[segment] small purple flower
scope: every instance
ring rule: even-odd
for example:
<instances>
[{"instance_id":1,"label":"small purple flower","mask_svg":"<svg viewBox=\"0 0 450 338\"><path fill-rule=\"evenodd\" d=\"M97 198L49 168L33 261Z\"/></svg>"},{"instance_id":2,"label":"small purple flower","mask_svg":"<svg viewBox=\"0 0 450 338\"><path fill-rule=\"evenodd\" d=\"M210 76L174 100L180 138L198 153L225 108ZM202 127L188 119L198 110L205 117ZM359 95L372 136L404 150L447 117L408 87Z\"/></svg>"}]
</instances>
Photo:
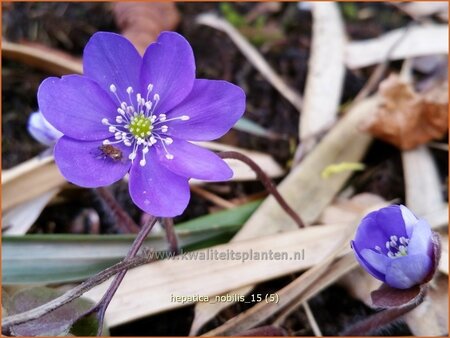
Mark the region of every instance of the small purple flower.
<instances>
[{"instance_id":1,"label":"small purple flower","mask_svg":"<svg viewBox=\"0 0 450 338\"><path fill-rule=\"evenodd\" d=\"M357 230L352 246L358 261L370 274L393 288L406 289L427 282L433 274L436 267L433 234L428 223L424 220L418 218L408 209L402 205L393 205L370 213L362 220Z\"/></svg>"},{"instance_id":2,"label":"small purple flower","mask_svg":"<svg viewBox=\"0 0 450 338\"><path fill-rule=\"evenodd\" d=\"M33 137L35 139L39 142L45 145L50 146L54 145L56 142L63 134L52 126L44 117L40 111L32 113L29 118L27 127L29 132Z\"/></svg>"},{"instance_id":3,"label":"small purple flower","mask_svg":"<svg viewBox=\"0 0 450 338\"><path fill-rule=\"evenodd\" d=\"M208 141L223 136L242 115L245 109L245 95L242 89L228 82L195 78L195 63L192 50L188 42L179 34L172 32L162 32L156 42L150 45L142 58L128 39L113 33L100 32L93 35L85 48L83 60L84 75L71 75L60 78L48 78L41 85L38 92L39 107L46 119L65 135L57 142L54 150L55 160L63 176L69 181L84 187L96 187L109 185L117 181L129 172L129 192L135 204L151 215L169 217L181 214L187 206L190 195L188 180L192 178L210 181L222 181L232 177L232 172L226 163L215 154L187 141Z\"/></svg>"}]
</instances>

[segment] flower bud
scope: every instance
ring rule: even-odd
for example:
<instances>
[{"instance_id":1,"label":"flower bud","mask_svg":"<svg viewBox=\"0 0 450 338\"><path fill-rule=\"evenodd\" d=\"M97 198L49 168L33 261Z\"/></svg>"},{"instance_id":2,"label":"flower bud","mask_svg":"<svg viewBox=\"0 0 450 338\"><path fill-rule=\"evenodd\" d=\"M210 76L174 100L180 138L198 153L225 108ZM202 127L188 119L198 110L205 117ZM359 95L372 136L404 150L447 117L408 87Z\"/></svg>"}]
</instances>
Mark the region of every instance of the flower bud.
<instances>
[{"instance_id":1,"label":"flower bud","mask_svg":"<svg viewBox=\"0 0 450 338\"><path fill-rule=\"evenodd\" d=\"M430 226L425 220L419 219L408 209L402 205L393 205L370 213L362 220L358 227L355 238L351 243L357 259L361 266L373 276L393 288L406 289L428 282L432 277L437 267L439 258L439 242L436 234L432 232Z\"/></svg>"},{"instance_id":2,"label":"flower bud","mask_svg":"<svg viewBox=\"0 0 450 338\"><path fill-rule=\"evenodd\" d=\"M48 146L52 146L63 134L52 126L43 116L40 111L38 111L31 114L29 118L27 128L29 132L33 137L35 139L39 142L43 144Z\"/></svg>"}]
</instances>

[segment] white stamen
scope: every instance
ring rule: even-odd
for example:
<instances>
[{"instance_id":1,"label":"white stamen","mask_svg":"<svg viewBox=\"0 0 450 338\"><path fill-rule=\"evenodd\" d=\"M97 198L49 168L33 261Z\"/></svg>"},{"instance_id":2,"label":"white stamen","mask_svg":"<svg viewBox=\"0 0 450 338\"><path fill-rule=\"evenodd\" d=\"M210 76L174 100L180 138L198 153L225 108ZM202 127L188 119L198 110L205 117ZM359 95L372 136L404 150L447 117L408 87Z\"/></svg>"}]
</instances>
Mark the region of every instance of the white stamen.
<instances>
[{"instance_id":1,"label":"white stamen","mask_svg":"<svg viewBox=\"0 0 450 338\"><path fill-rule=\"evenodd\" d=\"M117 91L117 89L115 85L113 84L110 85L110 90L112 93L116 93Z\"/></svg>"},{"instance_id":2,"label":"white stamen","mask_svg":"<svg viewBox=\"0 0 450 338\"><path fill-rule=\"evenodd\" d=\"M169 160L172 160L174 157L172 154L168 153L164 156Z\"/></svg>"},{"instance_id":3,"label":"white stamen","mask_svg":"<svg viewBox=\"0 0 450 338\"><path fill-rule=\"evenodd\" d=\"M126 90L128 94L129 94L133 93L133 89L130 85Z\"/></svg>"},{"instance_id":4,"label":"white stamen","mask_svg":"<svg viewBox=\"0 0 450 338\"><path fill-rule=\"evenodd\" d=\"M102 120L102 124L107 125L109 125L109 122L107 118L103 118Z\"/></svg>"},{"instance_id":5,"label":"white stamen","mask_svg":"<svg viewBox=\"0 0 450 338\"><path fill-rule=\"evenodd\" d=\"M182 117L181 115L181 120L184 121L186 121L190 119L191 118L187 115L183 115Z\"/></svg>"}]
</instances>

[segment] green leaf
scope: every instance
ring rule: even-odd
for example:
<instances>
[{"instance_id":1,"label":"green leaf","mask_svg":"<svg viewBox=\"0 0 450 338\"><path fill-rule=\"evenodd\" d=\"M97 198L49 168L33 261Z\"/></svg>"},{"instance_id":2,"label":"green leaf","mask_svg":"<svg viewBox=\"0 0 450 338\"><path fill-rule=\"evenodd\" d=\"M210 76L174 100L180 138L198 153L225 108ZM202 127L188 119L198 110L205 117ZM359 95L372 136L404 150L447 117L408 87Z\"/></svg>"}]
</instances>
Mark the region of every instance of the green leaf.
<instances>
[{"instance_id":1,"label":"green leaf","mask_svg":"<svg viewBox=\"0 0 450 338\"><path fill-rule=\"evenodd\" d=\"M258 124L246 118L240 118L237 122L233 127L234 129L251 134L257 136L268 138L273 140L278 139L283 139L283 137L282 136L277 134L262 127Z\"/></svg>"},{"instance_id":2,"label":"green leaf","mask_svg":"<svg viewBox=\"0 0 450 338\"><path fill-rule=\"evenodd\" d=\"M18 284L51 283L70 282L83 280L96 273L120 261L127 253L134 239L135 235L84 235L56 234L46 235L39 234L35 235L13 236L4 236L2 242L2 281L4 285ZM245 205L201 217L175 226L180 245L185 251L222 243L228 240L250 216L262 201L256 201ZM168 247L164 233L150 234L145 242L145 246L156 251L165 251Z\"/></svg>"}]
</instances>

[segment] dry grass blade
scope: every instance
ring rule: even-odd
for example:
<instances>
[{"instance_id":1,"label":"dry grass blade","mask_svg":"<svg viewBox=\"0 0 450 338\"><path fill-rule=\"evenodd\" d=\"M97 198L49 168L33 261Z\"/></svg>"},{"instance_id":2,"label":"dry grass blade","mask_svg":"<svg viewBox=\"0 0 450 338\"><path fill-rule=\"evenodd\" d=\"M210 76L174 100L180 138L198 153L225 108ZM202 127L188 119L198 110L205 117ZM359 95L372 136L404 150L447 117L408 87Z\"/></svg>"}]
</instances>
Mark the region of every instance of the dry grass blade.
<instances>
[{"instance_id":1,"label":"dry grass blade","mask_svg":"<svg viewBox=\"0 0 450 338\"><path fill-rule=\"evenodd\" d=\"M27 202L48 192L59 188L66 183L55 164L52 156L42 158L37 157L23 163L11 169L2 171L2 198L3 196L2 210L7 210L22 203Z\"/></svg>"},{"instance_id":2,"label":"dry grass blade","mask_svg":"<svg viewBox=\"0 0 450 338\"><path fill-rule=\"evenodd\" d=\"M300 138L301 142L306 142L311 141L311 144L302 144L306 147L305 151L308 152L316 142L312 137L335 122L340 101L344 78L345 69L344 62L345 34L342 20L337 3L329 2L316 2L312 4L313 24L313 36L306 83L303 108L299 123ZM333 57L330 59L330 50L333 50Z\"/></svg>"},{"instance_id":3,"label":"dry grass blade","mask_svg":"<svg viewBox=\"0 0 450 338\"><path fill-rule=\"evenodd\" d=\"M407 206L413 211L418 214L423 214L438 210L445 204L441 190L441 180L436 165L429 149L425 145L415 149L402 152L402 161L405 181L406 201Z\"/></svg>"},{"instance_id":4,"label":"dry grass blade","mask_svg":"<svg viewBox=\"0 0 450 338\"><path fill-rule=\"evenodd\" d=\"M404 4L399 4L397 5L401 10L405 12L413 18L418 19L428 16L436 14L447 14L448 10L448 3L443 1L428 1L426 2L411 2ZM448 16L447 19L448 21Z\"/></svg>"},{"instance_id":5,"label":"dry grass blade","mask_svg":"<svg viewBox=\"0 0 450 338\"><path fill-rule=\"evenodd\" d=\"M12 235L22 235L26 233L37 219L50 200L59 193L59 188L55 188L25 203L19 205L3 214L2 221L3 234Z\"/></svg>"},{"instance_id":6,"label":"dry grass blade","mask_svg":"<svg viewBox=\"0 0 450 338\"><path fill-rule=\"evenodd\" d=\"M388 59L393 60L403 59L426 55L441 54L448 54L448 25L423 25L425 26L411 27L404 38L399 40L404 33L405 28L397 29L387 33L377 38L363 41L352 42L347 45L346 56L346 63L349 68L354 69L361 68L383 62L388 54L389 49L394 45L397 44L390 54Z\"/></svg>"},{"instance_id":7,"label":"dry grass blade","mask_svg":"<svg viewBox=\"0 0 450 338\"><path fill-rule=\"evenodd\" d=\"M358 130L361 123L377 106L377 98L373 97L363 100L354 106L347 114L321 141L314 149L278 186L278 190L285 199L307 224L314 222L351 175L351 172L344 172L327 179L321 178L321 171L331 164L345 161L354 162L361 161L372 138ZM242 240L260 236L262 232L269 234L296 228L295 224L278 204L273 197L268 197L232 240ZM193 334L220 311L231 304L229 303L221 303L213 304L199 303L196 307L196 313L190 334ZM235 293L245 294L251 291L252 287L248 287L238 290L234 290Z\"/></svg>"},{"instance_id":8,"label":"dry grass blade","mask_svg":"<svg viewBox=\"0 0 450 338\"><path fill-rule=\"evenodd\" d=\"M197 17L196 22L200 24L206 25L225 32L241 51L270 84L271 83L274 87L282 95L299 111L301 111L302 101L301 95L287 85L283 80L272 68L258 51L255 47L254 47L242 36L238 30L233 27L230 23L214 14L202 14Z\"/></svg>"},{"instance_id":9,"label":"dry grass blade","mask_svg":"<svg viewBox=\"0 0 450 338\"><path fill-rule=\"evenodd\" d=\"M14 43L6 41L2 41L2 54L5 58L9 58L43 70L55 75L63 75L71 73L76 73L81 74L83 69L81 61L64 52L42 45L37 46L35 45L26 45Z\"/></svg>"},{"instance_id":10,"label":"dry grass blade","mask_svg":"<svg viewBox=\"0 0 450 338\"><path fill-rule=\"evenodd\" d=\"M297 271L303 270L322 263L348 238L348 224L317 226L245 241L236 242L201 250L195 252L197 259L185 259L181 258L161 261L137 268L127 273L123 283L112 301L107 314L108 325L115 326L139 318L192 303L193 299L183 304L171 299L172 295L177 296L188 296L199 295L212 297L232 289L264 281ZM249 247L255 252L286 252L288 257L295 257L295 253L304 250L308 255L308 259L300 260L238 260L224 259L218 264L211 252L215 252L219 255L227 252L244 253L249 252ZM87 297L97 301L101 298L107 287L107 282L86 293Z\"/></svg>"}]
</instances>

